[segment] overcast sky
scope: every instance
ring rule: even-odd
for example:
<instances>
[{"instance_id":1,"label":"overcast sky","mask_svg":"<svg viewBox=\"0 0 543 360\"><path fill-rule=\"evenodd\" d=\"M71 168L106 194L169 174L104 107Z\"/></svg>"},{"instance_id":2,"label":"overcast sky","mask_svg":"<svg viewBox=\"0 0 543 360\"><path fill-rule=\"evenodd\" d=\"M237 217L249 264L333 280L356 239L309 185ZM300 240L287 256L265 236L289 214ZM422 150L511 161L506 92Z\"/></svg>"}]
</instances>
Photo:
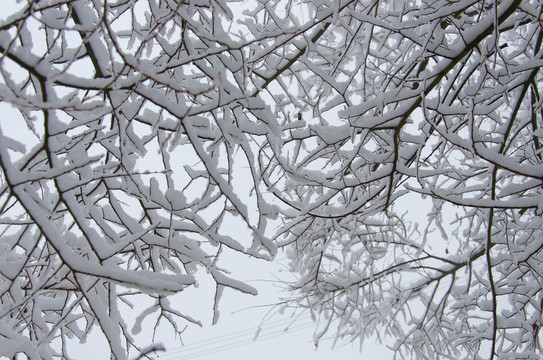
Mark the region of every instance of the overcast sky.
<instances>
[{"instance_id":1,"label":"overcast sky","mask_svg":"<svg viewBox=\"0 0 543 360\"><path fill-rule=\"evenodd\" d=\"M289 277L277 263L268 263L261 261L248 260L245 264L239 261L235 263L239 266L231 269L238 279L245 280L260 291L259 297L254 297L227 289L221 300L220 308L221 314L218 324L210 326L212 314L210 304L202 307L205 323L203 328L193 327L188 329L183 337L184 347L177 343L165 343L166 352L161 353L160 360L184 359L214 360L221 359L254 359L259 360L292 359L301 359L328 360L333 358L350 359L372 359L377 357L382 360L393 359L393 352L383 345L378 344L377 340L365 342L361 353L358 342L349 343L345 345L340 339L333 349L332 331L327 336L328 340L324 341L316 348L312 340L315 329L315 325L309 314L305 314L293 321L292 312L287 310L282 314L277 313L278 308L264 305L275 304L288 294L282 290L280 285L273 283L274 274L283 278ZM195 303L205 304L212 298L212 294L203 298L200 288L200 296L194 299ZM258 339L253 342L256 331L264 318L268 318L264 323ZM390 338L383 341L390 343Z\"/></svg>"},{"instance_id":2,"label":"overcast sky","mask_svg":"<svg viewBox=\"0 0 543 360\"><path fill-rule=\"evenodd\" d=\"M183 346L179 340L171 337L171 333L163 329L162 333L156 334L156 341L164 345L167 351L158 353L161 360L187 360L191 359L206 360L254 359L259 360L293 359L316 360L329 360L333 358L349 359L372 359L377 357L381 360L393 359L393 352L383 345L379 344L377 339L366 341L361 352L357 341L345 344L340 340L333 348L333 329L316 349L312 339L316 328L308 313L301 315L294 320L291 310L279 315L277 307L269 306L278 303L281 298L288 295L281 286L273 282L274 277L280 276L285 280L289 276L278 263L270 263L247 258L241 262L239 258L231 264L231 269L236 279L245 280L259 290L259 296L255 297L226 288L219 307L221 315L218 324L212 325L212 306L214 290L212 283L202 283L198 289L189 288L188 292L193 292L195 296L179 296L180 301L185 302L190 299L186 306L186 313L202 321L204 327L189 324L182 336ZM97 348L99 334L95 331L86 344L76 345L79 349L77 357L78 360L109 358L109 348L105 347ZM145 320L137 344L152 344L152 330L154 318ZM257 329L262 323L262 328L257 339L253 342ZM392 340L386 337L382 342L390 344ZM134 319L125 318L126 323L131 324Z\"/></svg>"}]
</instances>

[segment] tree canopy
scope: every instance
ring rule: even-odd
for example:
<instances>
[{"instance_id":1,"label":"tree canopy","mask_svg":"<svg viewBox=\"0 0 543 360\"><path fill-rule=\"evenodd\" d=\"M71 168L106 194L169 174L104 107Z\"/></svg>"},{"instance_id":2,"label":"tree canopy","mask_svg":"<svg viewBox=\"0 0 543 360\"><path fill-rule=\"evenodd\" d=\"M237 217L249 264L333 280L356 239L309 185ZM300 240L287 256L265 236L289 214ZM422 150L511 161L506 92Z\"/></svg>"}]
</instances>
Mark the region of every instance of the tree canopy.
<instances>
[{"instance_id":1,"label":"tree canopy","mask_svg":"<svg viewBox=\"0 0 543 360\"><path fill-rule=\"evenodd\" d=\"M0 274L0 348L7 357L23 354L32 359L69 358L66 343L84 339L95 326L104 333L114 359L123 359L146 346L133 340L147 316L170 324L179 334L187 323L200 323L169 297L195 286L203 276L216 282L214 321L219 317L219 300L226 287L255 295L256 289L230 276L221 258L227 252L270 261L284 249L299 280L289 285L292 295L284 305L311 312L318 319L316 341L330 330L349 342L378 333L393 336L398 355L424 359L460 357L540 358L539 331L543 323L542 157L543 115L541 88L543 57L542 4L538 1L411 0L259 1L241 3L219 0L191 0L33 1L14 2L0 24ZM146 296L151 304L129 325L123 318L134 297ZM406 211L396 203L414 194L427 200L413 201ZM232 226L245 230L237 237L228 232ZM413 212L428 219L418 225Z\"/></svg>"}]
</instances>

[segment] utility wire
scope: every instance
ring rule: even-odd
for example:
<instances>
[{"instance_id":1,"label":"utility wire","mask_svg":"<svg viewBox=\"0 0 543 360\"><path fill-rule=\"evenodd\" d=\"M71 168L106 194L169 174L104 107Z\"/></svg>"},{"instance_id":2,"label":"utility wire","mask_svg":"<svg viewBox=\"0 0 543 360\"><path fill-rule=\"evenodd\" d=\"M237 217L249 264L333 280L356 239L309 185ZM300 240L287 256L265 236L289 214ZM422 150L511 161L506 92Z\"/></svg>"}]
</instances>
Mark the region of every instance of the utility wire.
<instances>
[{"instance_id":1,"label":"utility wire","mask_svg":"<svg viewBox=\"0 0 543 360\"><path fill-rule=\"evenodd\" d=\"M191 348L197 347L207 346L210 344L217 344L218 342L222 342L230 340L232 338L239 338L240 336L249 335L254 336L259 330L264 331L275 328L280 327L288 326L295 324L295 321L303 321L311 318L308 316L303 316L294 320L292 319L283 319L265 323L264 325L252 327L244 329L239 330L228 334L208 339L197 341L190 344L186 345L179 346L171 349L169 352L180 350L187 350Z\"/></svg>"},{"instance_id":2,"label":"utility wire","mask_svg":"<svg viewBox=\"0 0 543 360\"><path fill-rule=\"evenodd\" d=\"M181 354L180 359L185 360L191 359L207 355L214 353L221 352L235 348L247 345L277 337L312 328L315 326L312 322L307 324L301 324L291 328L287 331L280 330L275 332L275 333L264 335L260 337L253 341L252 339L247 339L244 341L240 341L235 343L229 344L219 347L202 350L198 352L194 352L187 354Z\"/></svg>"},{"instance_id":3,"label":"utility wire","mask_svg":"<svg viewBox=\"0 0 543 360\"><path fill-rule=\"evenodd\" d=\"M292 319L279 320L271 323L267 326L254 327L241 330L225 335L192 343L188 345L174 348L160 356L160 359L166 360L171 359L181 359L185 360L197 357L242 346L299 331L314 327L315 325L309 316L299 319L300 321L295 323ZM255 338L255 334L260 330L261 335ZM274 331L269 333L270 329ZM303 320L311 320L308 322Z\"/></svg>"}]
</instances>

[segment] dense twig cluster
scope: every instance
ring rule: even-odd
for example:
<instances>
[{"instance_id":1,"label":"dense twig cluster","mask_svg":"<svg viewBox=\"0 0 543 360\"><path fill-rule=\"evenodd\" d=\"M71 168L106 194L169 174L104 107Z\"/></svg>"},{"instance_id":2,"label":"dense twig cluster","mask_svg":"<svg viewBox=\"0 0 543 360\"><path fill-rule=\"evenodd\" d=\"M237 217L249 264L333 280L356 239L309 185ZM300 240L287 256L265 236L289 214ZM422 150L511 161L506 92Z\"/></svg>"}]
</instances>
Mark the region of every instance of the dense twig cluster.
<instances>
[{"instance_id":1,"label":"dense twig cluster","mask_svg":"<svg viewBox=\"0 0 543 360\"><path fill-rule=\"evenodd\" d=\"M289 79L300 87L306 107L318 121L285 133L281 147L270 144L265 152L269 170L268 184L282 202L295 211L286 214L280 245L289 248L294 268L302 274L295 286L299 293L299 305L322 315L320 337L333 324L346 339L364 338L379 329L398 340L394 347L402 354L424 359L454 354L530 358L540 356L538 340L543 302L541 275L541 190L543 171L541 160L542 113L541 108L541 3L535 2L424 1L420 2L377 1L366 3L354 2L338 7L325 34L290 69ZM393 202L407 190L433 199L426 230L420 232L394 212ZM455 215L453 227L442 224L443 217ZM319 18L318 6L310 7L315 18ZM432 229L442 230L443 235L430 233ZM408 212L419 211L413 203Z\"/></svg>"},{"instance_id":2,"label":"dense twig cluster","mask_svg":"<svg viewBox=\"0 0 543 360\"><path fill-rule=\"evenodd\" d=\"M2 173L0 193L1 269L0 345L3 355L23 353L32 358L68 357L67 342L74 337L83 340L96 325L103 331L115 358L126 358L128 350L141 348L134 339L146 317L170 324L180 334L185 322L200 323L167 297L197 284L199 268L206 271L216 282L215 310L225 286L255 295L256 289L230 278L218 264L221 255L227 249L259 258L271 258L276 246L266 238L266 214L254 215L254 209L263 202L255 170L241 184L233 179L256 159L249 144L252 131L262 131L252 112L266 114L263 105L246 95L255 89L246 87L245 73L249 71L242 46L224 37L221 21L233 16L225 3L188 3L168 1L72 2L30 1L2 22L0 37L2 80L0 90L6 117L1 121L0 158ZM148 294L152 304L132 323L123 320L122 308L142 294ZM234 221L253 236L249 239L234 239L225 224ZM246 191L252 174L254 197Z\"/></svg>"},{"instance_id":3,"label":"dense twig cluster","mask_svg":"<svg viewBox=\"0 0 543 360\"><path fill-rule=\"evenodd\" d=\"M17 115L0 121L0 160L2 171L0 194L1 284L0 343L10 356L21 351L31 358L68 357L65 345L70 337L84 338L95 324L103 330L115 358L125 358L130 348L139 349L132 336L146 316L157 312L180 333L182 321L198 322L170 303L168 295L195 285L200 268L216 281L215 315L224 286L255 294L255 289L228 277L218 264L222 252L229 250L268 260L284 247L300 280L292 285L295 295L288 303L320 314L318 339L332 326L338 326L338 336L351 340L381 331L396 338L396 350L420 358L457 355L535 358L541 353L538 342L543 303L541 268L542 103L540 88L542 57L541 4L537 1L299 1L260 1L243 7L222 1L125 1L29 1L0 24L0 94L4 110L17 109ZM394 206L406 192L415 192L431 201L427 227L419 229ZM154 301L130 329L122 319L119 306L137 294L146 294ZM251 240L228 237L228 222L244 228ZM267 225L271 218L283 224L274 235ZM442 224L454 213L454 226ZM60 340L62 346L55 351L49 344Z\"/></svg>"}]
</instances>

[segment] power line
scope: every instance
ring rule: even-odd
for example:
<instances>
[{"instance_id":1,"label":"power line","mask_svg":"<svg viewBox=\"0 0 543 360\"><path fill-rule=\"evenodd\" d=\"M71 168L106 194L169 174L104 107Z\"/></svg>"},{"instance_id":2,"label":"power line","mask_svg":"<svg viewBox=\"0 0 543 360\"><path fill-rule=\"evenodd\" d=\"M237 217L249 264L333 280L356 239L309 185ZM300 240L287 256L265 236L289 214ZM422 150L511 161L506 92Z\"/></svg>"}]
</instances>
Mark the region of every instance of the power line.
<instances>
[{"instance_id":1,"label":"power line","mask_svg":"<svg viewBox=\"0 0 543 360\"><path fill-rule=\"evenodd\" d=\"M215 343L227 341L232 338L238 338L245 335L254 335L260 329L269 329L294 323L294 320L290 319L283 319L271 322L266 326L259 326L243 329L224 335L210 339L202 340L192 343L188 345L180 346L173 349L170 351L181 350L186 350L190 348L196 347L200 347L205 344L206 346L210 343L217 344ZM306 319L303 316L302 320Z\"/></svg>"},{"instance_id":2,"label":"power line","mask_svg":"<svg viewBox=\"0 0 543 360\"><path fill-rule=\"evenodd\" d=\"M314 327L315 325L309 316L300 318L298 323L291 319L279 320L271 323L266 326L248 328L225 335L192 343L188 345L175 348L160 356L164 360L181 358L185 360L202 356L266 340L276 337L282 336ZM259 336L255 338L257 331L260 331ZM269 333L270 329L274 331ZM310 320L309 322L304 320Z\"/></svg>"},{"instance_id":3,"label":"power line","mask_svg":"<svg viewBox=\"0 0 543 360\"><path fill-rule=\"evenodd\" d=\"M194 352L187 354L182 354L182 359L186 360L228 350L239 347L266 340L280 336L282 336L304 330L315 327L313 323L308 323L306 324L301 324L289 329L288 331L284 331L280 330L275 332L271 334L264 335L260 337L255 340L249 339L218 347L207 349L202 350L198 352Z\"/></svg>"}]
</instances>

